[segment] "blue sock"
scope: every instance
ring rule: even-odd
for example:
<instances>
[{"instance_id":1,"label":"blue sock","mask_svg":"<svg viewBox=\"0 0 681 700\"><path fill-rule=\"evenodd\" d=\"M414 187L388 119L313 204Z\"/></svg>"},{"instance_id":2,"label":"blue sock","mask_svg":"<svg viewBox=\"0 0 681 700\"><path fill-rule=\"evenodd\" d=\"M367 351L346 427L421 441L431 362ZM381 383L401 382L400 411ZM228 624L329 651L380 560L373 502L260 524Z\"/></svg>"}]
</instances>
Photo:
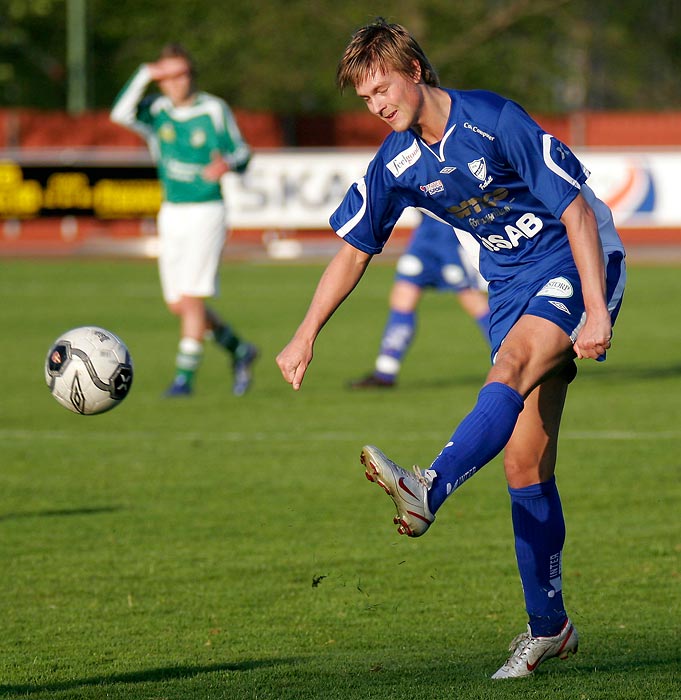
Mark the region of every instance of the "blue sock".
<instances>
[{"instance_id":1,"label":"blue sock","mask_svg":"<svg viewBox=\"0 0 681 700\"><path fill-rule=\"evenodd\" d=\"M500 382L493 382L483 387L479 393L476 405L458 426L451 439L431 465L429 470L434 470L436 474L428 496L429 508L434 513L451 493L499 453L505 446L511 436L524 403L522 396L514 389Z\"/></svg>"},{"instance_id":2,"label":"blue sock","mask_svg":"<svg viewBox=\"0 0 681 700\"><path fill-rule=\"evenodd\" d=\"M490 312L487 313L475 319L485 339L488 344L490 343L490 332L489 334L490 326Z\"/></svg>"},{"instance_id":3,"label":"blue sock","mask_svg":"<svg viewBox=\"0 0 681 700\"><path fill-rule=\"evenodd\" d=\"M562 595L562 581L561 577L562 551L565 539L565 526L561 503L554 476L549 481L517 489L509 488L511 502L516 554L532 636L554 636L559 632L567 618Z\"/></svg>"},{"instance_id":4,"label":"blue sock","mask_svg":"<svg viewBox=\"0 0 681 700\"><path fill-rule=\"evenodd\" d=\"M383 379L393 382L400 370L402 360L410 346L416 331L416 312L404 313L391 309L383 334L374 374Z\"/></svg>"}]
</instances>

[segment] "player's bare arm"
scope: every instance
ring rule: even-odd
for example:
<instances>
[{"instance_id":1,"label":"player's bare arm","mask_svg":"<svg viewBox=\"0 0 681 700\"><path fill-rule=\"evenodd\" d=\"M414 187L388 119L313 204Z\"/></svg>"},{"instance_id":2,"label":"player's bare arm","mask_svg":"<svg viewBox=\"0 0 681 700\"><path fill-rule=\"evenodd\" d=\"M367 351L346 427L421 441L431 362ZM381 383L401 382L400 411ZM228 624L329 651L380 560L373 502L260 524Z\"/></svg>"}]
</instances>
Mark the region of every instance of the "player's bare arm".
<instances>
[{"instance_id":1,"label":"player's bare arm","mask_svg":"<svg viewBox=\"0 0 681 700\"><path fill-rule=\"evenodd\" d=\"M157 81L175 78L182 76L190 72L190 67L186 59L182 57L166 57L154 62L147 64L150 74L152 80Z\"/></svg>"},{"instance_id":2,"label":"player's bare arm","mask_svg":"<svg viewBox=\"0 0 681 700\"><path fill-rule=\"evenodd\" d=\"M202 177L206 180L213 181L217 181L230 170L229 164L226 161L218 151L217 151L212 154L211 162L203 169Z\"/></svg>"},{"instance_id":3,"label":"player's bare arm","mask_svg":"<svg viewBox=\"0 0 681 700\"><path fill-rule=\"evenodd\" d=\"M612 331L612 323L605 299L605 274L602 247L600 243L595 215L591 208L580 193L566 209L560 220L565 224L573 255L581 280L586 312L586 320L574 344L574 349L579 359L589 358L595 360L609 348Z\"/></svg>"},{"instance_id":4,"label":"player's bare arm","mask_svg":"<svg viewBox=\"0 0 681 700\"><path fill-rule=\"evenodd\" d=\"M361 279L372 256L345 243L328 265L319 282L307 312L303 320L292 339L276 358L277 363L284 378L296 391L300 389L304 376L313 356L314 343L321 329Z\"/></svg>"}]
</instances>

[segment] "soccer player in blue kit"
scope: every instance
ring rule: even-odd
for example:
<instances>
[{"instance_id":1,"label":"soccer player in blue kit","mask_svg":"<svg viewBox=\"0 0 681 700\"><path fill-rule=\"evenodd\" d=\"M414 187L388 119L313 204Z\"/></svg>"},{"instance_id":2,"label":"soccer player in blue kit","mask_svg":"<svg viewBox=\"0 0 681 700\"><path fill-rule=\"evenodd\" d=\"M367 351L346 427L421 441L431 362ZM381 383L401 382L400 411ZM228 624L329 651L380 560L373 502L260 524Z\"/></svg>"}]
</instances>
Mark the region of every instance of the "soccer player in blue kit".
<instances>
[{"instance_id":1,"label":"soccer player in blue kit","mask_svg":"<svg viewBox=\"0 0 681 700\"><path fill-rule=\"evenodd\" d=\"M467 259L449 225L425 215L414 230L404 251L398 259L394 282L390 292L389 310L373 372L348 384L351 389L388 389L394 387L404 359L415 337L417 328L417 309L424 291L428 289L455 293L463 310L475 320L484 338L489 339L489 307L487 301L486 284Z\"/></svg>"},{"instance_id":2,"label":"soccer player in blue kit","mask_svg":"<svg viewBox=\"0 0 681 700\"><path fill-rule=\"evenodd\" d=\"M608 208L586 184L589 173L568 147L546 132L517 104L487 91L461 91L441 88L436 74L420 46L404 27L379 19L355 32L339 63L337 80L340 90L351 85L370 111L392 127L362 179L353 184L329 222L345 243L324 271L303 321L276 360L285 379L298 391L312 358L315 339L326 322L359 281L373 255L380 253L404 207L413 206L450 224L489 285L491 355L492 365L472 411L466 416L427 470L406 471L373 446L364 446L361 456L368 478L382 487L394 501L398 532L414 537L424 535L448 496L503 450L517 559L529 621L527 631L512 640L510 656L491 678L500 679L527 676L550 657L564 658L578 650L577 633L564 607L561 581L565 523L554 474L560 421L569 384L576 375L575 358L603 360L610 346L613 324L621 305L625 280L624 251Z\"/></svg>"}]
</instances>

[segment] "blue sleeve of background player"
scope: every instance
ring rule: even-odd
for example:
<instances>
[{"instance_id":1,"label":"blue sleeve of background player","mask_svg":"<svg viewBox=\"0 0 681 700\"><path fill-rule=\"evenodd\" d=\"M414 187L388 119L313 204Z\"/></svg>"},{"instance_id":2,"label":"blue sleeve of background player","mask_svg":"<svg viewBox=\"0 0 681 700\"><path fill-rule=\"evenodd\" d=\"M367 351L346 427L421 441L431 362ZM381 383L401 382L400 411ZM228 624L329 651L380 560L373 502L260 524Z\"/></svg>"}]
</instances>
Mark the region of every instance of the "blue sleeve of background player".
<instances>
[{"instance_id":1,"label":"blue sleeve of background player","mask_svg":"<svg viewBox=\"0 0 681 700\"><path fill-rule=\"evenodd\" d=\"M516 103L510 101L505 104L501 112L498 125L498 133L503 135L499 144L504 156L528 186L535 197L542 202L558 220L568 206L573 200L590 174L567 146L546 132Z\"/></svg>"}]
</instances>

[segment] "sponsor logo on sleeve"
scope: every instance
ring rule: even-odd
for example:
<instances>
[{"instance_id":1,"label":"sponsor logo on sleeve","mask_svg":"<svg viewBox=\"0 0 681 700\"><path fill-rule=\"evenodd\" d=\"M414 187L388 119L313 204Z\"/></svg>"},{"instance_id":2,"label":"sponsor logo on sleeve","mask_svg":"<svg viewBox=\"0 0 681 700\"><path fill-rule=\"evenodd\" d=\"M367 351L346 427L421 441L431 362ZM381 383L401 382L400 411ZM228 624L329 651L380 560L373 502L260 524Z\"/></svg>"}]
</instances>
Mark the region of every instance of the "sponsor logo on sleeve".
<instances>
[{"instance_id":1,"label":"sponsor logo on sleeve","mask_svg":"<svg viewBox=\"0 0 681 700\"><path fill-rule=\"evenodd\" d=\"M400 153L388 163L386 165L390 172L397 178L406 170L417 162L421 156L421 150L416 139L415 139L412 145Z\"/></svg>"}]
</instances>

